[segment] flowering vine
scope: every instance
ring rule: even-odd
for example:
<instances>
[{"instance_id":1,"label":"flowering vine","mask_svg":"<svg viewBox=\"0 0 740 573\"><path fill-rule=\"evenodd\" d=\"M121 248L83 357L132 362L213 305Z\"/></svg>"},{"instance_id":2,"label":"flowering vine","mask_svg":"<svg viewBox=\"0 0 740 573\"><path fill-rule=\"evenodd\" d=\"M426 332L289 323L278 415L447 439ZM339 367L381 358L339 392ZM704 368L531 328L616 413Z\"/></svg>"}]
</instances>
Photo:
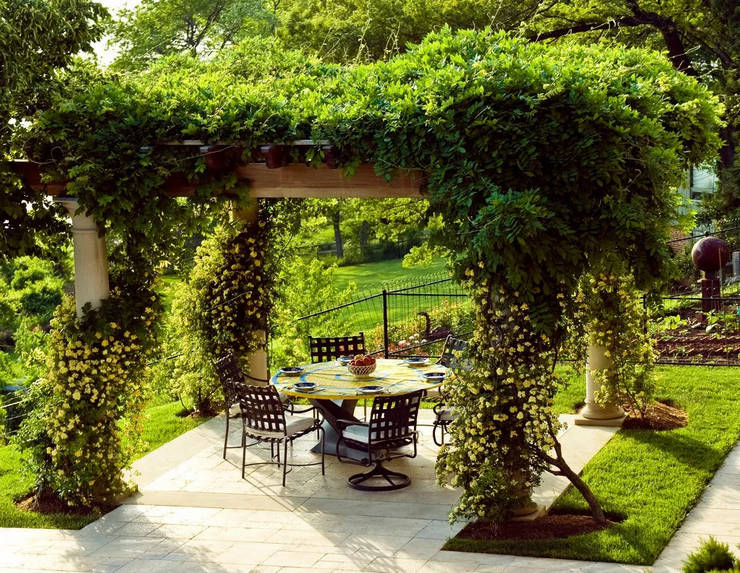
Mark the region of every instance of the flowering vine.
<instances>
[{"instance_id":1,"label":"flowering vine","mask_svg":"<svg viewBox=\"0 0 740 573\"><path fill-rule=\"evenodd\" d=\"M625 405L644 416L648 405L653 400L655 389L655 353L653 341L645 327L645 312L640 292L635 288L634 277L600 273L586 276L581 282L577 300L582 307L588 337L579 337L581 341L586 341L604 348L604 353L611 363L611 368L594 371L593 375L601 386L594 397L599 405ZM586 353L582 348L581 355Z\"/></svg>"},{"instance_id":2,"label":"flowering vine","mask_svg":"<svg viewBox=\"0 0 740 573\"><path fill-rule=\"evenodd\" d=\"M127 483L121 470L130 463L141 433L141 412L147 398L146 379L147 361L151 356L156 322L161 305L149 282L131 287L114 280L110 295L97 310L88 309L82 319L77 319L73 297L66 296L55 313L49 338L46 375L31 387L31 398L35 403L34 410L20 429L21 438L30 445L30 463L36 476L40 493L54 492L59 498L73 506L92 506L112 503L121 496L131 492L131 485Z\"/></svg>"}]
</instances>

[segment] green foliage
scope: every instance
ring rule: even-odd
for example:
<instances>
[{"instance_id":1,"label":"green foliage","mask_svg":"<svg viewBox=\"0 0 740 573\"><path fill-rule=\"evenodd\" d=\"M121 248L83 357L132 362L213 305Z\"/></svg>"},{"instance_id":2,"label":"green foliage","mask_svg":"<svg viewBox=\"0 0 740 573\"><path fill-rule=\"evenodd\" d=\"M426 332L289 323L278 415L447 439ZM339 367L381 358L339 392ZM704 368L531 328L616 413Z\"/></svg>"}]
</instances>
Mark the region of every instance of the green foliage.
<instances>
[{"instance_id":1,"label":"green foliage","mask_svg":"<svg viewBox=\"0 0 740 573\"><path fill-rule=\"evenodd\" d=\"M2 296L0 300L0 329L13 331L24 317L30 318L35 324L48 325L54 310L61 301L62 289L65 278L59 275L52 261L35 257L23 256L13 259L8 259L5 264L0 265L0 292Z\"/></svg>"},{"instance_id":2,"label":"green foliage","mask_svg":"<svg viewBox=\"0 0 740 573\"><path fill-rule=\"evenodd\" d=\"M612 274L601 274L583 276L577 301L582 307L583 316L575 316L576 321L582 320L585 332L576 328L576 338L582 344L577 361L583 365L588 343L605 348L604 354L613 366L608 369L592 371L594 378L601 386L595 397L600 405L620 405L629 404L630 408L644 416L648 406L654 399L656 382L654 371L656 355L653 342L645 327L647 318L641 295L635 288L632 277L622 277Z\"/></svg>"},{"instance_id":3,"label":"green foliage","mask_svg":"<svg viewBox=\"0 0 740 573\"><path fill-rule=\"evenodd\" d=\"M350 286L341 291L334 285L334 275L337 270L335 266L327 267L319 260L306 260L299 256L281 259L277 288L278 295L271 317L273 328L270 349L270 359L271 367L276 368L310 362L308 343L308 336L328 336L343 332L350 333L353 329L334 313L302 321L295 321L297 317L304 316L326 307L332 307L351 300L354 289Z\"/></svg>"},{"instance_id":4,"label":"green foliage","mask_svg":"<svg viewBox=\"0 0 740 573\"><path fill-rule=\"evenodd\" d=\"M740 567L730 550L728 544L717 541L715 538L711 536L703 542L699 549L689 555L682 569L683 573L704 573L714 571L725 571L738 570L734 567Z\"/></svg>"},{"instance_id":5,"label":"green foliage","mask_svg":"<svg viewBox=\"0 0 740 573\"><path fill-rule=\"evenodd\" d=\"M23 141L36 158L58 158L49 176L68 180L67 189L110 235L113 262L128 270L126 286L142 283L140 266L147 272L169 247L171 226L192 215L192 204L206 209L216 202L211 196L245 197L232 176L203 175L206 160L187 149L156 145L169 140L239 141L245 158L262 142L326 138L338 147L347 171L362 161L372 163L379 174L390 178L396 169L415 168L427 171L430 209L444 221L437 241L455 255L455 274L475 291L477 325L470 351L477 366L453 391L454 402L475 432L452 429L458 443L442 457L441 474L466 487L458 513L500 517L536 483L536 474L547 467L542 457L552 444L558 423L548 408L555 382L551 369L563 338L563 322L581 274L599 267L605 255L615 253L642 288L665 273L666 237L677 208L673 188L686 164L710 159L719 145L716 100L692 79L675 71L664 59L647 51L534 44L502 34L444 29L403 55L372 65L334 67L281 49L278 43L248 42L207 62L185 57L165 59L147 73L94 80L87 87L58 98L53 109L37 117ZM227 310L230 293L255 293L221 261L250 265L249 255L226 249L198 276L193 329L218 351L233 345L239 353L252 350L264 300L251 301ZM199 183L196 195L188 205L167 195L164 181L175 175ZM319 164L322 151L315 149L308 159ZM226 271L213 285L216 269Z\"/></svg>"},{"instance_id":6,"label":"green foliage","mask_svg":"<svg viewBox=\"0 0 740 573\"><path fill-rule=\"evenodd\" d=\"M19 430L20 441L29 451L28 462L40 492L52 491L70 505L110 504L120 495L131 491L120 470L130 463L140 435L141 412L148 393L142 381L146 379L146 364L151 354L152 341L156 334L155 319L160 309L157 297L150 288L152 276L141 263L134 271L115 268L111 280L111 294L96 311L88 307L81 319L76 318L74 300L66 296L56 312L49 337L45 376L32 384L29 393L33 409ZM140 280L140 285L129 282L131 273Z\"/></svg>"},{"instance_id":7,"label":"green foliage","mask_svg":"<svg viewBox=\"0 0 740 573\"><path fill-rule=\"evenodd\" d=\"M173 331L180 355L175 359L173 392L202 413L208 413L222 400L219 383L211 364L225 353L231 352L239 358L245 359L255 350L264 346L264 333L267 329L267 317L271 305L274 281L274 270L266 253L269 236L269 212L262 211L262 220L249 224L235 223L219 227L198 249L195 264L186 287L178 292L173 303L173 316L177 326ZM168 349L173 351L176 346L170 345Z\"/></svg>"},{"instance_id":8,"label":"green foliage","mask_svg":"<svg viewBox=\"0 0 740 573\"><path fill-rule=\"evenodd\" d=\"M121 9L112 28L112 43L116 43L119 53L113 67L120 69L134 69L143 67L160 57L184 52L194 54L207 54L224 48L240 38L270 34L276 22L275 15L263 0L187 0L144 0L133 9Z\"/></svg>"}]
</instances>

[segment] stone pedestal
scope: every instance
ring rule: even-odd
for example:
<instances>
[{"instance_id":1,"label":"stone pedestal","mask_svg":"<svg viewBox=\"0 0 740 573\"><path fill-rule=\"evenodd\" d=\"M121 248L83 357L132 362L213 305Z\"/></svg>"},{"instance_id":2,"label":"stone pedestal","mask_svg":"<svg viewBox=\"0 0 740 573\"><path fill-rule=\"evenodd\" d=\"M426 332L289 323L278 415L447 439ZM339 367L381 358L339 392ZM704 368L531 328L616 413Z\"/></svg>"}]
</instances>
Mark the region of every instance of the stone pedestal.
<instances>
[{"instance_id":1,"label":"stone pedestal","mask_svg":"<svg viewBox=\"0 0 740 573\"><path fill-rule=\"evenodd\" d=\"M85 214L75 214L79 207L75 199L63 199L59 200L69 212L72 220L72 229L74 246L75 288L75 296L77 317L81 317L83 307L89 302L93 308L98 308L103 300L109 297L109 288L108 265L105 236L99 234L98 226L92 218Z\"/></svg>"},{"instance_id":2,"label":"stone pedestal","mask_svg":"<svg viewBox=\"0 0 740 573\"><path fill-rule=\"evenodd\" d=\"M721 307L721 301L717 300L721 295L721 284L719 278L715 275L705 272L705 277L700 280L702 299L702 312L709 312L713 310L719 310Z\"/></svg>"},{"instance_id":3,"label":"stone pedestal","mask_svg":"<svg viewBox=\"0 0 740 573\"><path fill-rule=\"evenodd\" d=\"M602 406L596 403L595 396L601 386L594 376L593 372L613 367L613 362L605 354L606 348L590 343L588 351L586 370L586 404L580 411L575 420L576 425L620 426L625 416L623 409L618 405L612 405Z\"/></svg>"}]
</instances>

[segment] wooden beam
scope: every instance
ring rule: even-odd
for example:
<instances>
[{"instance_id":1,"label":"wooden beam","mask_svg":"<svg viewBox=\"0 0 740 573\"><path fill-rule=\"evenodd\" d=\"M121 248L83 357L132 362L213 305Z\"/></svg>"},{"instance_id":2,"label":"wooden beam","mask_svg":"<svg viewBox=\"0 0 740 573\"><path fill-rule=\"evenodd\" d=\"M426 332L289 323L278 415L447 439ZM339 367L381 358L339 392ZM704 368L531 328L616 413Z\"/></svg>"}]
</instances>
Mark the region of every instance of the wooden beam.
<instances>
[{"instance_id":1,"label":"wooden beam","mask_svg":"<svg viewBox=\"0 0 740 573\"><path fill-rule=\"evenodd\" d=\"M250 197L259 198L379 198L424 197L426 193L425 180L422 172L417 170L397 174L389 181L375 174L373 166L368 164L361 164L352 176L346 177L343 170L294 164L275 169L269 169L261 162L236 167L237 178L248 181L250 188Z\"/></svg>"},{"instance_id":2,"label":"wooden beam","mask_svg":"<svg viewBox=\"0 0 740 573\"><path fill-rule=\"evenodd\" d=\"M270 169L263 163L252 163L238 166L234 170L240 180L248 182L250 189L250 197L257 198L419 198L426 196L426 181L423 172L414 169L397 173L390 181L375 174L373 166L369 164L360 164L353 176L345 177L343 169L330 169L324 166L318 167L307 166L303 164L291 164L280 168ZM39 165L26 161L15 161L14 166L16 170L33 189L44 192L52 196L64 196L66 191L66 182L42 183ZM170 196L186 197L194 195L198 184L189 181L183 176L174 175L165 182L165 189Z\"/></svg>"}]
</instances>

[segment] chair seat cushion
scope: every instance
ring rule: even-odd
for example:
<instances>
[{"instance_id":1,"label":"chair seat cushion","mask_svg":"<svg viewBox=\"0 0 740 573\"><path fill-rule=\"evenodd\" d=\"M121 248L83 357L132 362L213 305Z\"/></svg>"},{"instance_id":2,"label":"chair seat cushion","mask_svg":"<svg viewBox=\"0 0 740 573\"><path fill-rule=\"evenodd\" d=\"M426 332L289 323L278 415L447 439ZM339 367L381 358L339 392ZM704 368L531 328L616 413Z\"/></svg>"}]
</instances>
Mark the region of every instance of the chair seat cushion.
<instances>
[{"instance_id":1,"label":"chair seat cushion","mask_svg":"<svg viewBox=\"0 0 740 573\"><path fill-rule=\"evenodd\" d=\"M308 429L314 425L315 421L313 417L285 414L286 422L286 433L288 436L302 432Z\"/></svg>"},{"instance_id":2,"label":"chair seat cushion","mask_svg":"<svg viewBox=\"0 0 740 573\"><path fill-rule=\"evenodd\" d=\"M342 436L346 439L352 440L353 441L367 444L369 441L369 426L361 425L352 425L347 427L346 427L342 433Z\"/></svg>"},{"instance_id":3,"label":"chair seat cushion","mask_svg":"<svg viewBox=\"0 0 740 573\"><path fill-rule=\"evenodd\" d=\"M254 428L248 426L246 431L248 435L267 438L279 438L287 436L291 436L306 431L314 425L315 421L313 417L300 416L285 414L285 418L286 424L285 433L274 431L267 431Z\"/></svg>"},{"instance_id":4,"label":"chair seat cushion","mask_svg":"<svg viewBox=\"0 0 740 573\"><path fill-rule=\"evenodd\" d=\"M439 410L436 416L436 422L450 422L454 420L457 416L454 407L447 407Z\"/></svg>"}]
</instances>

